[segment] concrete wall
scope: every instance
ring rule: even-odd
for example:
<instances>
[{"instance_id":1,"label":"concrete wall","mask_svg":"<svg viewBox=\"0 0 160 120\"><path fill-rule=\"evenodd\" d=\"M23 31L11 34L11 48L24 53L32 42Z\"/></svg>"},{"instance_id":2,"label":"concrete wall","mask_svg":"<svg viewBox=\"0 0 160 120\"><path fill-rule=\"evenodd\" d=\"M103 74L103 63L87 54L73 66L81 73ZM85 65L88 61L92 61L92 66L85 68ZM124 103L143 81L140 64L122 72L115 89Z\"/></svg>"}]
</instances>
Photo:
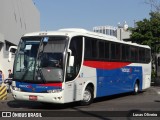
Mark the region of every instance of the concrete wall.
<instances>
[{"instance_id":1,"label":"concrete wall","mask_svg":"<svg viewBox=\"0 0 160 120\"><path fill-rule=\"evenodd\" d=\"M130 39L131 32L127 30L126 32L123 28L118 28L117 31L117 38L120 40Z\"/></svg>"},{"instance_id":2,"label":"concrete wall","mask_svg":"<svg viewBox=\"0 0 160 120\"><path fill-rule=\"evenodd\" d=\"M25 33L36 31L39 31L40 29L40 14L35 6L32 1L33 0L1 0L0 7L0 34L1 32L4 36L4 39L8 41L12 42L16 44L18 44L19 40L20 37Z\"/></svg>"},{"instance_id":3,"label":"concrete wall","mask_svg":"<svg viewBox=\"0 0 160 120\"><path fill-rule=\"evenodd\" d=\"M8 74L8 69L12 69L13 60L10 64L7 59L8 55L8 51L6 49L6 41L7 41L12 44L17 45L18 45L20 39L23 34L30 32L40 31L40 14L38 10L34 4L32 0L1 0L0 3L0 70L4 71L5 75L6 78Z\"/></svg>"}]
</instances>

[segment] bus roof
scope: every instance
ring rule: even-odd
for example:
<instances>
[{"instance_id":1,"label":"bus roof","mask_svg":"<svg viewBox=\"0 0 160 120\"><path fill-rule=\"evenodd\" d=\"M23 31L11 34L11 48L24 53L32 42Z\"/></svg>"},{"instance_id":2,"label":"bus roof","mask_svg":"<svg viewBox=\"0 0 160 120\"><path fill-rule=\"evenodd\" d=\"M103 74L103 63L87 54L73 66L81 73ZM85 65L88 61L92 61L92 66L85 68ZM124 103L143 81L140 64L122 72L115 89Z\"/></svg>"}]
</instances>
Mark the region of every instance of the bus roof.
<instances>
[{"instance_id":1,"label":"bus roof","mask_svg":"<svg viewBox=\"0 0 160 120\"><path fill-rule=\"evenodd\" d=\"M66 29L60 29L56 31L44 31L29 33L28 33L23 36L44 36L59 35L72 37L75 36L83 36L96 38L105 40L110 41L121 43L131 45L137 46L141 47L150 48L150 47L146 45L142 45L135 43L130 42L126 42L122 40L118 40L117 38L113 36L107 35L100 33L92 32L84 29L78 28L68 28Z\"/></svg>"}]
</instances>

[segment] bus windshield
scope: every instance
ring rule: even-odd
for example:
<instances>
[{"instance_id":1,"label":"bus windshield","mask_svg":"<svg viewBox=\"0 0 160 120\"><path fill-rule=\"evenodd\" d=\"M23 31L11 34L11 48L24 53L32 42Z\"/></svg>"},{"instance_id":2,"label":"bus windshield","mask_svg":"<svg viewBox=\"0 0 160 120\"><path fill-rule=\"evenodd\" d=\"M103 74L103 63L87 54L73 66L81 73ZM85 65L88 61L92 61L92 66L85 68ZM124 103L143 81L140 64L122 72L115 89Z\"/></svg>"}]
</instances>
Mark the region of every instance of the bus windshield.
<instances>
[{"instance_id":1,"label":"bus windshield","mask_svg":"<svg viewBox=\"0 0 160 120\"><path fill-rule=\"evenodd\" d=\"M41 62L39 67L43 68L48 67L52 67L61 68L62 67L62 63L63 55L62 53L50 53L44 52L43 54L39 56L40 58L40 62Z\"/></svg>"},{"instance_id":2,"label":"bus windshield","mask_svg":"<svg viewBox=\"0 0 160 120\"><path fill-rule=\"evenodd\" d=\"M18 51L16 55L14 66L14 79L19 81L38 82L38 83L45 82L62 82L63 80L63 63L64 53L66 46L66 37L57 37L51 36L53 37L25 37L21 40Z\"/></svg>"}]
</instances>

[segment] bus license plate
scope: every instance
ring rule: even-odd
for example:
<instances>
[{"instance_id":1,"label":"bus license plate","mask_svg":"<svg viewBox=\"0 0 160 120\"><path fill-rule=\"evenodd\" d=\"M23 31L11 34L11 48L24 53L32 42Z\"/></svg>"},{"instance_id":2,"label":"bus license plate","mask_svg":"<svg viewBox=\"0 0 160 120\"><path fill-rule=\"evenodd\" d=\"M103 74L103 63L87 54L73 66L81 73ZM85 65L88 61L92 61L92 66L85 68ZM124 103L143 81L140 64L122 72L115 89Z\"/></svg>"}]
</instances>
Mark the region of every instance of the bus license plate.
<instances>
[{"instance_id":1,"label":"bus license plate","mask_svg":"<svg viewBox=\"0 0 160 120\"><path fill-rule=\"evenodd\" d=\"M31 95L29 95L29 100L37 101L37 96Z\"/></svg>"}]
</instances>

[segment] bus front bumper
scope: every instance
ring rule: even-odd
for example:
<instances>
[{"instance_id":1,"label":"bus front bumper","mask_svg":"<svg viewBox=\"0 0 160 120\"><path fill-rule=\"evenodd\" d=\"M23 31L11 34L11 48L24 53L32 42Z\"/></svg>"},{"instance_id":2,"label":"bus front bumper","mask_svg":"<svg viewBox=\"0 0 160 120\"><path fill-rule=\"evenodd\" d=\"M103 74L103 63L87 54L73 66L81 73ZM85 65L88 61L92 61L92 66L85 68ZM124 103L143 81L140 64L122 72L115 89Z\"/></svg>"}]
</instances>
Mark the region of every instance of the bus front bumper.
<instances>
[{"instance_id":1,"label":"bus front bumper","mask_svg":"<svg viewBox=\"0 0 160 120\"><path fill-rule=\"evenodd\" d=\"M36 93L26 92L18 91L11 89L13 96L14 99L19 100L34 101L40 102L55 103L63 104L64 102L63 95L63 91L56 93Z\"/></svg>"}]
</instances>

